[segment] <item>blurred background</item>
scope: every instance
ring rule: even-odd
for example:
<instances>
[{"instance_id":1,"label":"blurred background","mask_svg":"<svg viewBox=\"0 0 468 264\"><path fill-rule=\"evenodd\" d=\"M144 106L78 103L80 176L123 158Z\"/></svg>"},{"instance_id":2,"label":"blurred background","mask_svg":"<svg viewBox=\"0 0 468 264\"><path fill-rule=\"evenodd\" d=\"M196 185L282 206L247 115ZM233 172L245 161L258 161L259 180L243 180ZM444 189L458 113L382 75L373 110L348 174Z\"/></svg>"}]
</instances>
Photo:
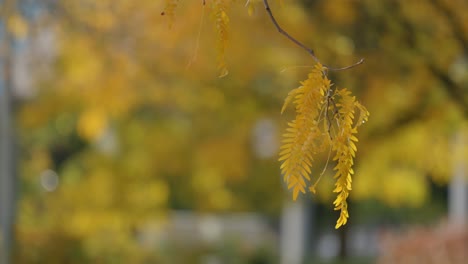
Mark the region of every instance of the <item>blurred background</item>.
<instances>
[{"instance_id":1,"label":"blurred background","mask_svg":"<svg viewBox=\"0 0 468 264\"><path fill-rule=\"evenodd\" d=\"M348 87L371 112L370 120L360 130L348 225L338 230L333 229L339 213L333 210L333 165L329 165L315 195L307 194L294 203L282 182L277 154L282 132L293 115L292 111L279 115L286 94L304 79L314 62L307 54L277 32L267 15L261 1L232 1L229 10L229 39L226 57L229 75L218 79L215 22L210 14L211 4L222 0L195 1L113 0L1 0L0 9L0 263L288 263L465 263L468 256L468 2L464 0L358 1L331 0L299 1L271 1L271 7L283 28L313 49L324 64L338 67L349 65L364 57L365 64L346 71L329 73L335 85ZM325 166L326 157L317 157L312 175L318 175ZM178 4L174 14L161 15L168 2Z\"/></svg>"}]
</instances>

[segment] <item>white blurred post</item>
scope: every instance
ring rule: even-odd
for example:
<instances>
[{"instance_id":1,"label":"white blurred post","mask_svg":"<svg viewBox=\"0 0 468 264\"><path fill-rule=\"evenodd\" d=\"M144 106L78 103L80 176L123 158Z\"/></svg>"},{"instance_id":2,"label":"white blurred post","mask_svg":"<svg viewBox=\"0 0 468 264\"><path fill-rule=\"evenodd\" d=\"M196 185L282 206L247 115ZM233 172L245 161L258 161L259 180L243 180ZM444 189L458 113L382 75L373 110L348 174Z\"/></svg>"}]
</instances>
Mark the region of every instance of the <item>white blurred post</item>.
<instances>
[{"instance_id":1,"label":"white blurred post","mask_svg":"<svg viewBox=\"0 0 468 264\"><path fill-rule=\"evenodd\" d=\"M454 173L449 184L448 197L448 219L451 224L468 224L468 186L467 163L468 161L466 156L468 145L467 134L462 130L455 135L454 144Z\"/></svg>"},{"instance_id":2,"label":"white blurred post","mask_svg":"<svg viewBox=\"0 0 468 264\"><path fill-rule=\"evenodd\" d=\"M306 239L305 234L306 232L305 227L306 215L305 204L299 200L295 202L289 201L285 202L282 213L280 229L280 264L299 264L303 262L305 245Z\"/></svg>"}]
</instances>

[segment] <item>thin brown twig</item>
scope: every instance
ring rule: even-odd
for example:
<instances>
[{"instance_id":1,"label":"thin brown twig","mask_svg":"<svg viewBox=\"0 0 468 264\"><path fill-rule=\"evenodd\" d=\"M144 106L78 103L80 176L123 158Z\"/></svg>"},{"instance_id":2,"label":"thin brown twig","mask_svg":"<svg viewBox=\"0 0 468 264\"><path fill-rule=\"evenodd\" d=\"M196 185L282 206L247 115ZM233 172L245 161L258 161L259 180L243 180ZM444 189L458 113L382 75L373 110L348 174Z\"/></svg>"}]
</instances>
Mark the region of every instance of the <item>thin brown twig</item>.
<instances>
[{"instance_id":1,"label":"thin brown twig","mask_svg":"<svg viewBox=\"0 0 468 264\"><path fill-rule=\"evenodd\" d=\"M350 69L359 65L363 63L364 62L364 58L361 58L359 61L351 65L339 68L328 67L326 66L328 70L333 71L340 71Z\"/></svg>"},{"instance_id":2,"label":"thin brown twig","mask_svg":"<svg viewBox=\"0 0 468 264\"><path fill-rule=\"evenodd\" d=\"M299 41L293 37L288 33L284 30L282 28L278 23L275 18L271 10L269 5L268 0L264 0L264 5L266 10L269 15L270 18L280 34L282 34L286 37L291 41L305 50L312 56L315 61L319 63L320 62L318 58L316 56L313 50L309 48Z\"/></svg>"},{"instance_id":3,"label":"thin brown twig","mask_svg":"<svg viewBox=\"0 0 468 264\"><path fill-rule=\"evenodd\" d=\"M293 37L280 26L273 14L269 5L268 0L263 0L264 5L267 12L272 22L280 34L284 35L284 36L311 55L315 62L320 63L320 61L316 55L313 49L311 49L295 38ZM365 59L361 58L359 61L351 65L339 68L330 67L325 65L324 65L328 70L333 71L340 71L349 69L357 66L363 63Z\"/></svg>"}]
</instances>

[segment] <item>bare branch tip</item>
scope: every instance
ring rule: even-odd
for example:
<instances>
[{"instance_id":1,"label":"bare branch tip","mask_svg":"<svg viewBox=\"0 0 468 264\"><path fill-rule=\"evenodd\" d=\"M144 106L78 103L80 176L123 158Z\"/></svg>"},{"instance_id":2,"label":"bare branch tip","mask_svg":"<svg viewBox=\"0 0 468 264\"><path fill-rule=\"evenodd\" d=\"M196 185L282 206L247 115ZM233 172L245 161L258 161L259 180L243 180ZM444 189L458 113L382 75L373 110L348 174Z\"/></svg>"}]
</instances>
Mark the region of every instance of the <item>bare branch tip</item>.
<instances>
[{"instance_id":1,"label":"bare branch tip","mask_svg":"<svg viewBox=\"0 0 468 264\"><path fill-rule=\"evenodd\" d=\"M341 71L350 69L360 65L364 63L364 58L361 58L359 61L351 65L339 68L326 67L328 70L333 71Z\"/></svg>"}]
</instances>

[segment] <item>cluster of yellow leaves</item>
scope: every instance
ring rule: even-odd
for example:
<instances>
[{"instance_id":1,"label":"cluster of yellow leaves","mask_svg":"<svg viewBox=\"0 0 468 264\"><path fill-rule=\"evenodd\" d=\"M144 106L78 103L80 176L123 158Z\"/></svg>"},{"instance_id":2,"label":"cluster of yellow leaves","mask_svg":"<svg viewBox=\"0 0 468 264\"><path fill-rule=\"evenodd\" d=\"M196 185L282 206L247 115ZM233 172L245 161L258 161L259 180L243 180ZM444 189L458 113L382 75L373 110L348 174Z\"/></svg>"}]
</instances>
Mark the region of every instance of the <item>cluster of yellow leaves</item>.
<instances>
[{"instance_id":1,"label":"cluster of yellow leaves","mask_svg":"<svg viewBox=\"0 0 468 264\"><path fill-rule=\"evenodd\" d=\"M216 49L217 53L217 67L219 71L219 77L221 78L229 74L227 67L225 55L229 40L229 24L230 20L228 15L228 11L229 7L235 0L212 0L210 3L210 14L214 22L216 34L217 34L217 45ZM177 7L179 0L164 0L166 1L164 9L160 14L168 17L168 21L169 27L172 27L174 21L175 15L175 10ZM259 4L260 0L247 0L245 5L250 15L252 15L255 9L255 4ZM281 6L283 4L282 0L278 0ZM204 1L201 2L205 5L207 3Z\"/></svg>"},{"instance_id":2,"label":"cluster of yellow leaves","mask_svg":"<svg viewBox=\"0 0 468 264\"><path fill-rule=\"evenodd\" d=\"M229 35L228 34L229 23L228 8L229 4L233 1L225 0L212 0L210 7L210 14L214 21L215 29L217 36L217 66L220 73L219 78L223 77L228 75L228 71L225 58L226 51L228 44ZM169 27L172 27L174 21L175 15L175 10L178 4L178 0L166 0L166 3L164 9L160 14L168 17L168 21ZM205 5L205 1L202 1L203 5Z\"/></svg>"},{"instance_id":3,"label":"cluster of yellow leaves","mask_svg":"<svg viewBox=\"0 0 468 264\"><path fill-rule=\"evenodd\" d=\"M288 185L288 189L293 189L293 199L296 200L299 192L305 193L306 184L305 179L311 181L310 176L313 157L317 149L316 139L323 137L318 125L319 120L319 109L326 99L324 96L330 88L330 81L322 74L323 68L321 65L317 65L308 75L308 79L302 82L301 86L291 91L286 98L282 111L283 112L291 100L296 106L296 118L290 123L285 134L279 160L283 162L281 168L285 181Z\"/></svg>"},{"instance_id":4,"label":"cluster of yellow leaves","mask_svg":"<svg viewBox=\"0 0 468 264\"><path fill-rule=\"evenodd\" d=\"M355 99L347 89L333 89L330 81L327 77L327 68L318 63L308 76L307 80L301 82L301 86L293 90L288 94L281 112L283 112L289 103L293 101L296 111L296 118L288 124L287 131L284 135L283 145L280 152L281 170L288 187L293 193L293 199L296 200L300 192L305 193L308 185L311 181L311 170L314 155L329 149L330 154L335 153L333 160L337 162L335 178L336 180L334 192L338 193L336 200L334 201L335 209L341 212L336 227L346 224L348 218L347 201L351 187L353 168L352 170L353 160L357 149L355 144L357 140L356 135L358 126L366 121L370 113L359 103ZM234 1L226 0L214 0L210 2L209 11L214 21L217 38L217 65L221 78L228 74L225 57L229 37L228 33L229 27L228 7ZM172 22L175 7L178 0L166 0L166 7L163 14L167 14ZM249 14L253 13L255 1L248 0L246 4ZM309 186L309 190L314 193L316 185L324 172ZM360 114L357 122L355 118L356 108Z\"/></svg>"},{"instance_id":5,"label":"cluster of yellow leaves","mask_svg":"<svg viewBox=\"0 0 468 264\"><path fill-rule=\"evenodd\" d=\"M358 126L367 121L369 113L351 94L347 89L333 89L330 81L326 75L327 68L318 63L308 76L307 80L301 82L301 86L291 91L286 98L282 112L292 100L296 110L296 118L290 123L286 131L280 153L281 170L288 188L293 190L293 200L297 199L299 192L305 193L305 189L311 181L311 169L314 155L329 148L335 153L333 160L337 162L335 178L336 180L334 192L338 193L337 197L334 202L335 210L340 210L340 216L335 227L338 228L346 223L349 216L347 208L347 199L351 190L353 160L357 149L355 144L358 140L355 135ZM312 186L308 187L311 192L315 192L315 186L320 178L320 175ZM359 110L359 119L355 121L355 109Z\"/></svg>"},{"instance_id":6,"label":"cluster of yellow leaves","mask_svg":"<svg viewBox=\"0 0 468 264\"><path fill-rule=\"evenodd\" d=\"M337 119L338 127L340 128L332 143L332 148L336 153L333 159L337 164L335 168L336 172L334 177L336 180L334 192L339 194L338 195L334 202L335 210L340 210L340 216L335 227L337 228L346 223L349 216L347 208L347 199L351 190L352 176L354 173L352 167L354 163L354 159L357 149L355 144L358 140L355 135L357 132L357 126L366 121L368 117L368 113L363 106L355 101L355 97L351 96L351 92L346 89L343 89L336 92L341 97L339 102L336 107L340 107L339 112L339 118ZM359 118L360 124L358 121L353 127L355 110L357 108L359 108L362 114Z\"/></svg>"}]
</instances>

